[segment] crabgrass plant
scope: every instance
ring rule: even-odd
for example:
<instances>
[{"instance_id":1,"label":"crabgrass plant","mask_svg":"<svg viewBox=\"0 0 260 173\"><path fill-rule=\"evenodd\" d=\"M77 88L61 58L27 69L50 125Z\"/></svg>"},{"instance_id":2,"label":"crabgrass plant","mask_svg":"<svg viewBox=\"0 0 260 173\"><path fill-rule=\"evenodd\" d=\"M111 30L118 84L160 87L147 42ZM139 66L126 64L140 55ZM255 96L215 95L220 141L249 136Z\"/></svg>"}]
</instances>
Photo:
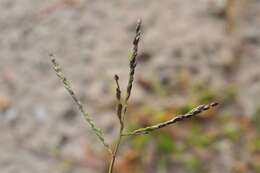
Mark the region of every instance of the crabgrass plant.
<instances>
[{"instance_id":1,"label":"crabgrass plant","mask_svg":"<svg viewBox=\"0 0 260 173\"><path fill-rule=\"evenodd\" d=\"M86 111L72 88L70 83L63 73L60 65L58 64L53 55L51 55L53 68L59 78L62 82L65 88L68 92L89 125L91 129L103 145L107 151L111 156L111 158L108 173L113 173L113 170L118 151L123 138L124 137L147 134L153 131L158 130L164 127L172 125L176 123L193 117L218 105L219 104L215 102L199 106L195 108L183 115L178 115L171 119L167 121L146 127L140 128L130 132L124 132L125 128L125 117L127 113L128 105L129 100L131 95L134 78L136 66L137 65L138 47L140 41L141 33L141 20L139 20L136 27L134 40L133 41L133 48L130 56L129 65L129 77L125 95L124 99L122 96L122 92L119 83L119 76L115 75L114 77L116 85L116 91L117 109L116 113L118 120L120 124L120 127L118 135L115 146L111 146L105 141L104 134L101 129L96 126L91 117Z\"/></svg>"}]
</instances>

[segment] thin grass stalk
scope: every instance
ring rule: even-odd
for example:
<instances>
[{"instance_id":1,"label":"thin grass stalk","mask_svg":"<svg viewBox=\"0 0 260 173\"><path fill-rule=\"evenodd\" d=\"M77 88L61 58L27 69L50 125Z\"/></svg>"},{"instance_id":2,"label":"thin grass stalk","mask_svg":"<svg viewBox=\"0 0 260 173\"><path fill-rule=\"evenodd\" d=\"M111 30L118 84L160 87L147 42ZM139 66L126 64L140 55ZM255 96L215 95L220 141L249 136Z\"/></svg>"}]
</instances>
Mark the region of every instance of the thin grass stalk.
<instances>
[{"instance_id":1,"label":"thin grass stalk","mask_svg":"<svg viewBox=\"0 0 260 173\"><path fill-rule=\"evenodd\" d=\"M134 79L135 70L137 61L136 61L138 53L138 48L140 40L141 34L141 27L142 21L139 19L137 23L135 34L135 36L133 42L133 47L132 52L130 56L129 67L129 76L127 88L126 93L124 109L123 114L123 120L125 116L125 115L127 111L128 105L128 101L131 95L132 88Z\"/></svg>"},{"instance_id":2,"label":"thin grass stalk","mask_svg":"<svg viewBox=\"0 0 260 173\"><path fill-rule=\"evenodd\" d=\"M118 136L118 138L116 142L115 148L114 148L112 156L109 167L109 173L112 173L113 171L114 166L118 150L121 143L122 138L122 134L124 127L124 123L122 119L122 106L123 108L121 101L121 91L119 83L119 79L118 75L115 75L114 77L116 84L117 88L116 89L117 108L117 116L119 120L120 124L120 130Z\"/></svg>"},{"instance_id":3,"label":"thin grass stalk","mask_svg":"<svg viewBox=\"0 0 260 173\"><path fill-rule=\"evenodd\" d=\"M116 157L118 150L122 140L124 127L124 118L127 111L128 103L128 101L131 95L132 87L134 79L135 70L136 66L136 60L138 53L138 47L140 39L141 33L141 21L140 19L137 23L135 36L133 42L133 49L130 57L129 66L130 71L129 72L129 76L125 99L124 104L124 111L123 109L123 105L121 101L121 92L118 80L119 80L119 78L116 74L115 76L115 80L117 85L116 94L118 102L117 107L117 115L119 119L120 123L120 129L118 137L115 148L114 147L112 158L110 162L109 171L109 173L113 173L113 170Z\"/></svg>"},{"instance_id":4,"label":"thin grass stalk","mask_svg":"<svg viewBox=\"0 0 260 173\"><path fill-rule=\"evenodd\" d=\"M130 98L134 79L136 65L137 61L136 60L138 52L138 47L140 39L141 33L141 20L139 20L136 27L135 37L133 43L133 47L132 52L130 57L129 68L129 77L127 86L126 91L126 95L124 100L122 100L121 95L121 91L119 83L119 76L115 75L116 88L117 110L117 116L120 123L120 127L116 143L113 149L105 142L104 135L101 129L97 128L93 121L89 115L85 110L82 104L76 96L76 95L72 89L70 83L64 75L60 66L51 54L52 59L53 69L55 70L56 74L62 81L65 88L68 92L76 104L89 125L90 125L91 129L102 143L111 155L111 158L108 173L113 173L113 171L118 151L121 143L124 136L147 134L151 132L176 123L195 116L201 113L218 105L218 103L212 102L214 103L199 106L193 109L187 113L183 115L179 115L172 119L158 124L138 129L126 134L123 133L125 125L124 124L124 118L128 108L128 102Z\"/></svg>"},{"instance_id":5,"label":"thin grass stalk","mask_svg":"<svg viewBox=\"0 0 260 173\"><path fill-rule=\"evenodd\" d=\"M193 109L187 113L183 115L179 115L176 117L170 120L154 125L142 128L135 130L132 132L123 135L125 136L136 135L147 134L153 131L160 129L178 122L183 121L192 117L193 117L218 105L218 103L214 102L213 103L204 105L201 105Z\"/></svg>"},{"instance_id":6,"label":"thin grass stalk","mask_svg":"<svg viewBox=\"0 0 260 173\"><path fill-rule=\"evenodd\" d=\"M116 158L119 148L120 145L122 140L123 135L122 132L123 134L123 129L121 125L119 135L114 149L113 152L109 167L109 172L107 173L113 173L114 166Z\"/></svg>"},{"instance_id":7,"label":"thin grass stalk","mask_svg":"<svg viewBox=\"0 0 260 173\"><path fill-rule=\"evenodd\" d=\"M90 126L92 130L110 154L112 154L112 151L108 144L105 142L104 135L101 129L97 127L94 123L92 119L89 115L85 110L82 103L80 101L77 97L71 86L70 82L67 79L63 73L61 68L59 64L55 60L53 55L49 55L52 57L52 62L53 68L56 73L57 76L59 77L63 84L65 88L68 92L78 107L79 109L86 121Z\"/></svg>"},{"instance_id":8,"label":"thin grass stalk","mask_svg":"<svg viewBox=\"0 0 260 173\"><path fill-rule=\"evenodd\" d=\"M122 118L122 113L123 105L121 99L121 91L119 83L119 77L120 76L116 75L114 77L116 83L117 89L116 87L116 91L117 107L117 116L119 120L121 127L125 126L124 125Z\"/></svg>"}]
</instances>

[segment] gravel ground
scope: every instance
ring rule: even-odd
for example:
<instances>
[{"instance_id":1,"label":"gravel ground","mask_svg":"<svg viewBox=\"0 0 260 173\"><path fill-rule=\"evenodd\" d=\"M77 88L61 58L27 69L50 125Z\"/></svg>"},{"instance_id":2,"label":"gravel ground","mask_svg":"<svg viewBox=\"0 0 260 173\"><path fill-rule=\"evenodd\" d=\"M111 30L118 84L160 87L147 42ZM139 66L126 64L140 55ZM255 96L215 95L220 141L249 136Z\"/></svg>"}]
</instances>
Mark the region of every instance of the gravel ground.
<instances>
[{"instance_id":1,"label":"gravel ground","mask_svg":"<svg viewBox=\"0 0 260 173\"><path fill-rule=\"evenodd\" d=\"M117 130L117 122L112 114L113 109L107 109L114 102L113 76L116 72L120 76L122 84L127 81L128 71L128 56L134 32L135 23L140 16L143 21L143 30L144 34L141 43L141 57L137 72L137 78L152 79L159 79L164 77L175 83L178 72L183 69L187 69L192 75L189 82L207 81L210 87L220 88L232 84L238 88L238 102L240 114L249 116L254 112L260 101L260 46L259 16L260 2L256 0L251 0L245 5L243 0L237 0L239 12L235 12L236 28L230 35L225 30L225 18L220 14L224 11L223 0L196 0L168 0L160 2L156 0L107 1L103 0L51 0L47 1L37 0L0 0L0 102L8 108L1 108L0 119L0 170L4 173L18 172L23 173L70 172L66 169L71 163L62 157L67 157L81 160L85 157L82 148L102 148L93 135L86 135L89 131L71 100L53 71L51 67L49 53L53 53L64 69L66 75L73 83L74 88L99 126L103 128L110 143ZM156 99L157 95L149 94L140 86L135 86L132 102L145 102L152 105L158 105L166 100L171 103L188 101L189 97L174 93L174 99L170 96ZM69 169L72 173L95 172L79 161L80 165Z\"/></svg>"}]
</instances>

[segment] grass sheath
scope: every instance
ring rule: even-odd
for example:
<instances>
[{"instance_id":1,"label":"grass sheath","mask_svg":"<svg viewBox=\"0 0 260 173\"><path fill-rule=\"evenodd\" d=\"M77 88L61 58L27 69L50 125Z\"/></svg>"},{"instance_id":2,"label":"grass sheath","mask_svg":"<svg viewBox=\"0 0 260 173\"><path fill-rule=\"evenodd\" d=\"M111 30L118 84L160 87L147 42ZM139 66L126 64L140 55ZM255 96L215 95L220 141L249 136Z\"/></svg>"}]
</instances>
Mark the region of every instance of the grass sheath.
<instances>
[{"instance_id":1,"label":"grass sheath","mask_svg":"<svg viewBox=\"0 0 260 173\"><path fill-rule=\"evenodd\" d=\"M124 120L128 107L128 102L131 95L137 61L136 61L138 53L138 47L141 35L141 20L139 20L136 27L134 40L133 41L133 48L130 56L129 65L129 77L127 86L126 90L126 94L123 100L121 94L122 92L119 83L119 76L115 75L114 77L116 85L116 93L117 105L116 110L117 108L116 114L120 124L120 127L117 139L114 148L110 147L105 141L104 137L104 133L95 125L93 121L89 115L85 110L82 104L77 97L70 84L70 83L64 75L60 66L55 60L53 55L51 55L53 68L59 78L62 82L65 88L68 92L78 107L78 108L91 128L91 129L100 141L111 155L111 159L110 161L108 173L113 173L115 162L120 145L123 137L127 136L136 135L147 134L151 132L187 119L193 117L218 105L219 104L214 102L212 103L198 106L187 113L183 115L179 115L174 118L164 122L154 125L142 128L140 128L129 133L123 133L125 126Z\"/></svg>"}]
</instances>

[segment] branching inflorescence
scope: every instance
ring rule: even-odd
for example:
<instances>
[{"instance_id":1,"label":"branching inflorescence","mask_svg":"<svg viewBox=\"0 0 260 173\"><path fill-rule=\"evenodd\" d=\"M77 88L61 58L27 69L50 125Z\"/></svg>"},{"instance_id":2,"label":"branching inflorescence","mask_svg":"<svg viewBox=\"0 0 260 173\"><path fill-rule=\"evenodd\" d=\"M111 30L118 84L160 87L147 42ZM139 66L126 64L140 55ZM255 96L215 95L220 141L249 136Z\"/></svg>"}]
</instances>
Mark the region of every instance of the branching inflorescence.
<instances>
[{"instance_id":1,"label":"branching inflorescence","mask_svg":"<svg viewBox=\"0 0 260 173\"><path fill-rule=\"evenodd\" d=\"M53 55L49 55L52 57L52 62L53 68L57 75L61 80L65 88L68 92L76 104L94 133L104 146L111 155L111 159L108 173L112 173L113 171L115 161L119 147L121 143L123 137L128 136L136 135L147 134L151 132L173 124L183 120L188 119L218 105L219 104L215 102L208 104L199 106L193 109L187 113L183 115L179 115L174 118L167 121L150 126L138 129L128 133L123 132L125 127L124 120L128 107L128 102L130 98L133 84L136 65L137 65L138 47L141 35L141 20L139 20L137 24L136 29L135 36L133 42L133 48L130 56L129 67L129 75L128 84L126 90L126 94L124 99L122 99L122 92L119 83L119 76L115 75L114 77L116 85L117 112L117 116L120 124L120 127L117 140L115 145L116 146L112 147L106 143L104 138L104 134L95 124L92 119L89 115L85 110L82 104L77 97L70 84L70 83L64 75L60 66L55 60Z\"/></svg>"}]
</instances>

